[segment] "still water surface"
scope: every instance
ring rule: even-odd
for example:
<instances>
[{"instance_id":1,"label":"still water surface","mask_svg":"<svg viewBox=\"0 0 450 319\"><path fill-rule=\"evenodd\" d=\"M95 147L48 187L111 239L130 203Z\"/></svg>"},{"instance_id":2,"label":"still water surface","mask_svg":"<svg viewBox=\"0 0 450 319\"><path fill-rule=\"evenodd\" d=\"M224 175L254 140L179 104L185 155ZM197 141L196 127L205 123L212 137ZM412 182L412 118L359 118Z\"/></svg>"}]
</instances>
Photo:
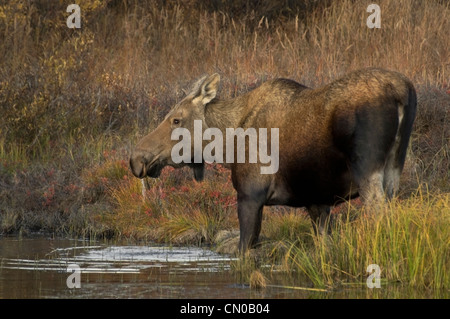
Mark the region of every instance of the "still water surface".
<instances>
[{"instance_id":1,"label":"still water surface","mask_svg":"<svg viewBox=\"0 0 450 319\"><path fill-rule=\"evenodd\" d=\"M233 277L228 270L231 258L201 248L148 246L101 244L77 240L41 238L24 239L4 238L0 240L0 298L165 298L199 298L231 296L248 293L249 289L242 289L232 286ZM75 272L67 270L70 264L79 265L81 273L80 278L80 288L69 288L66 282L68 277Z\"/></svg>"},{"instance_id":2,"label":"still water surface","mask_svg":"<svg viewBox=\"0 0 450 319\"><path fill-rule=\"evenodd\" d=\"M206 249L195 247L168 247L153 245L133 245L64 239L55 239L42 237L22 239L5 237L0 239L0 298L218 298L386 298L434 298L433 294L395 289L379 289L375 291L365 288L355 288L329 292L315 292L272 287L260 290L255 290L242 283L236 273L230 270L233 259L228 256L218 254ZM70 263L80 266L80 288L68 288L67 278L75 273L67 270Z\"/></svg>"}]
</instances>

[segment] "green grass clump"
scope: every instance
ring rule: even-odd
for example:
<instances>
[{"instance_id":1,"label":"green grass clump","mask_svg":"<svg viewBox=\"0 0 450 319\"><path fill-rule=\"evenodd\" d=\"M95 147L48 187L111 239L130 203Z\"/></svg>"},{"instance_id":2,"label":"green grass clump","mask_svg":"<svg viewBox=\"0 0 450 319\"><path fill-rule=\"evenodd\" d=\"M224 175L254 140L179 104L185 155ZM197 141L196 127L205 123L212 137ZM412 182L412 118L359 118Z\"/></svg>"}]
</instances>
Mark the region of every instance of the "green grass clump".
<instances>
[{"instance_id":1,"label":"green grass clump","mask_svg":"<svg viewBox=\"0 0 450 319\"><path fill-rule=\"evenodd\" d=\"M306 243L302 240L292 241L285 256L284 264L289 271L308 277L318 287L333 287L347 282L364 281L367 277L366 269L371 264L378 264L381 269L381 276L385 283L399 282L414 287L441 289L449 286L450 253L450 194L433 195L419 191L409 199L393 201L376 214L365 212L363 208L356 220L351 221L344 215L337 218L335 227L331 236L318 237L314 236L312 242Z\"/></svg>"},{"instance_id":2,"label":"green grass clump","mask_svg":"<svg viewBox=\"0 0 450 319\"><path fill-rule=\"evenodd\" d=\"M206 169L207 178L201 183L195 182L192 178L192 174L188 169L178 170L171 168L165 168L158 180L144 182L132 177L130 172L125 180L118 185L110 188L109 195L114 199L114 207L110 222L117 232L129 236L167 242L182 244L192 243L197 244L203 243L212 244L218 231L237 227L236 204L236 195L231 185L230 176L220 165L208 165Z\"/></svg>"}]
</instances>

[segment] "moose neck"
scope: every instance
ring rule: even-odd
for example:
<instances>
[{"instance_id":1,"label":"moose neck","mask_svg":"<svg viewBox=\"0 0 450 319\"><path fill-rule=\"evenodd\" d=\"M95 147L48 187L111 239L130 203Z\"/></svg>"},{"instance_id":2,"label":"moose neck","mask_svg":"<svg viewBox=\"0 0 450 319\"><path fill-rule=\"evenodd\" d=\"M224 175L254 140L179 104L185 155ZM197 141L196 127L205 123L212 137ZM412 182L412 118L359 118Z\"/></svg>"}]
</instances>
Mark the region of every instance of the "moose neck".
<instances>
[{"instance_id":1,"label":"moose neck","mask_svg":"<svg viewBox=\"0 0 450 319\"><path fill-rule=\"evenodd\" d=\"M237 128L242 117L242 114L246 104L242 99L244 97L237 97L232 99L227 100L223 100L215 99L209 103L206 107L205 112L205 120L208 127L213 128L217 128L224 132L226 128Z\"/></svg>"}]
</instances>

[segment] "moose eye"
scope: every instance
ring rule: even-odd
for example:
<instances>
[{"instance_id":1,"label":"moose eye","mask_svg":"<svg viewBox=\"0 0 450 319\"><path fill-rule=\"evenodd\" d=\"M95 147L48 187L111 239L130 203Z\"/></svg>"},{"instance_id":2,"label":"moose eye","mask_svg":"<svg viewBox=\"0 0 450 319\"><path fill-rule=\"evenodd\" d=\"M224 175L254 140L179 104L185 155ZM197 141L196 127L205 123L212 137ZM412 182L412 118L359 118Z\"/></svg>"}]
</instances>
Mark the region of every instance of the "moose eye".
<instances>
[{"instance_id":1,"label":"moose eye","mask_svg":"<svg viewBox=\"0 0 450 319\"><path fill-rule=\"evenodd\" d=\"M176 125L180 124L180 120L178 119L173 119L173 124Z\"/></svg>"}]
</instances>

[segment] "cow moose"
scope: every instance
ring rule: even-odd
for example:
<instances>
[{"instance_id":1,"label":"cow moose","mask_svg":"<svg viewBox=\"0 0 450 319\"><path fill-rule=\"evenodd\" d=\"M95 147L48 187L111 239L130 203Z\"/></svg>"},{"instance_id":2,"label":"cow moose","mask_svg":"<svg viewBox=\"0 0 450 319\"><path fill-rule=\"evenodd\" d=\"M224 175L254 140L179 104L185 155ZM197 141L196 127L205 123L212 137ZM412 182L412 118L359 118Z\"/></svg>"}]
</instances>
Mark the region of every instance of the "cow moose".
<instances>
[{"instance_id":1,"label":"cow moose","mask_svg":"<svg viewBox=\"0 0 450 319\"><path fill-rule=\"evenodd\" d=\"M220 79L218 74L203 77L197 81L188 95L174 106L157 128L138 142L130 157L130 169L137 178L158 177L163 167L169 165L176 168L187 165L193 168L195 180L203 179L204 160L176 163L171 159L171 149L179 142L171 138L172 131L179 127L193 132L194 121L201 121L202 129L217 128L224 132L228 128L278 128L279 166L274 174L261 174L262 163L239 162L225 163L231 169L233 185L237 192L240 233L239 250L243 252L256 245L261 228L263 206L268 205L286 205L294 207L306 207L316 232L321 233L327 232L331 206L343 200L360 196L367 205L372 206L391 198L397 192L416 112L416 93L412 83L400 73L376 68L369 68L353 72L320 88L312 89L288 79L276 79L265 82L255 89L231 99L221 99L217 97ZM245 150L249 151L249 143L245 143Z\"/></svg>"}]
</instances>

